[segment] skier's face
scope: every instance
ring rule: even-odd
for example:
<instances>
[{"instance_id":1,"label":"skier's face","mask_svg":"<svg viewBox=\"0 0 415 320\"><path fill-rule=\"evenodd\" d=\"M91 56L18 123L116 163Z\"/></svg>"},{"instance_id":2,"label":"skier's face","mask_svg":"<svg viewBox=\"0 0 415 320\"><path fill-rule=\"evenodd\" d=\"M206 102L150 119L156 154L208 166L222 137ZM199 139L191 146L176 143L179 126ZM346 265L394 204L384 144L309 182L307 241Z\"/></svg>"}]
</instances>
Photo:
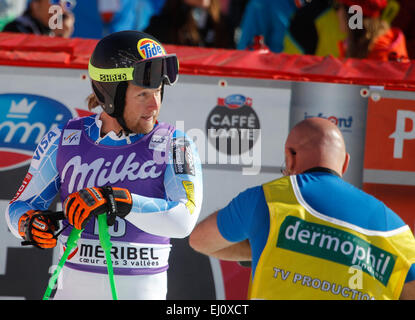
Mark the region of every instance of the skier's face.
<instances>
[{"instance_id":1,"label":"skier's face","mask_svg":"<svg viewBox=\"0 0 415 320\"><path fill-rule=\"evenodd\" d=\"M158 117L161 105L161 86L157 89L148 89L137 86L131 83L130 82L126 91L124 114L123 114L127 127L132 131L136 133L149 133L153 128Z\"/></svg>"}]
</instances>

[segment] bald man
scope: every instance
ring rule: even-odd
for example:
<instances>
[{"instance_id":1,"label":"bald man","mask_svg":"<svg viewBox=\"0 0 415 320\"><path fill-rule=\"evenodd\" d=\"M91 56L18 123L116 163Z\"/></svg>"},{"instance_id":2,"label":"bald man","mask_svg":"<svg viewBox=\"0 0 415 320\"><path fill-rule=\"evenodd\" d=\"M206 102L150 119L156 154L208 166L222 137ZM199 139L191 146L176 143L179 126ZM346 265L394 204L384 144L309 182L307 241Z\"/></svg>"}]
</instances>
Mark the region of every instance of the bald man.
<instances>
[{"instance_id":1,"label":"bald man","mask_svg":"<svg viewBox=\"0 0 415 320\"><path fill-rule=\"evenodd\" d=\"M224 208L214 213L196 226L189 239L190 246L201 253L224 260L252 261L252 276L248 299L346 299L353 300L376 299L415 299L415 240L409 227L390 209L378 200L341 179L342 175L346 172L350 157L346 150L343 137L336 125L326 119L311 118L298 123L290 132L285 144L285 176L260 186L247 189L236 197Z\"/></svg>"}]
</instances>

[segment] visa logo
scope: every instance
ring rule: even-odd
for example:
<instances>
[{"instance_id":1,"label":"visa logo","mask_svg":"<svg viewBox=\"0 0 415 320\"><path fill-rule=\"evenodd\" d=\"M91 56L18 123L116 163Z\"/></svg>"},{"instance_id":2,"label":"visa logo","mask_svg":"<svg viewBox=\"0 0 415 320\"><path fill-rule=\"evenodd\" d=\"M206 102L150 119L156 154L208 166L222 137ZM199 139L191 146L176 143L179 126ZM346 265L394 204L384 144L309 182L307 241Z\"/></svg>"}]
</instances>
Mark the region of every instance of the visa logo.
<instances>
[{"instance_id":1,"label":"visa logo","mask_svg":"<svg viewBox=\"0 0 415 320\"><path fill-rule=\"evenodd\" d=\"M48 134L44 136L34 153L33 158L35 160L40 160L41 155L43 155L52 143L60 136L59 131L55 129L56 130L48 132Z\"/></svg>"}]
</instances>

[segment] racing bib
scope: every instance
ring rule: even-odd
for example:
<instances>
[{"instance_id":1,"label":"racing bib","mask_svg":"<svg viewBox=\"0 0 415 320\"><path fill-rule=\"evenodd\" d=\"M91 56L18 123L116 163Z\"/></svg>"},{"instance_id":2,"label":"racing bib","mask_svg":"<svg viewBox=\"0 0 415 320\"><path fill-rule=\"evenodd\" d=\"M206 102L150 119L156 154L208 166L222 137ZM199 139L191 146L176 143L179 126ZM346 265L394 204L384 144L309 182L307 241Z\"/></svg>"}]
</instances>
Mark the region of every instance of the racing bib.
<instances>
[{"instance_id":1,"label":"racing bib","mask_svg":"<svg viewBox=\"0 0 415 320\"><path fill-rule=\"evenodd\" d=\"M171 245L166 244L137 243L114 241L112 239L111 258L115 274L124 275L151 274L163 271L168 268L168 261ZM77 246L70 254L66 263L71 268L84 271L100 273L107 273L107 262L105 257L105 253L98 240L82 238L78 240ZM64 245L67 240L67 236L62 236L60 243L60 254L62 255L65 249Z\"/></svg>"}]
</instances>

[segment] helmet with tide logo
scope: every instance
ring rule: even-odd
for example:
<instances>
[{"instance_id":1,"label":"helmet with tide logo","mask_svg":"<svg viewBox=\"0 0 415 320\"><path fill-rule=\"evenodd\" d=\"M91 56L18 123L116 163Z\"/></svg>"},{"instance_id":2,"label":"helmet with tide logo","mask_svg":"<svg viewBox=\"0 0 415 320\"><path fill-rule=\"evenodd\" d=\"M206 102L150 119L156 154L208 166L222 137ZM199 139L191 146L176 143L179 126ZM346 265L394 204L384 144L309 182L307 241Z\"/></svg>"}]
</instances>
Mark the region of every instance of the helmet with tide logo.
<instances>
[{"instance_id":1,"label":"helmet with tide logo","mask_svg":"<svg viewBox=\"0 0 415 320\"><path fill-rule=\"evenodd\" d=\"M167 54L165 50L158 40L152 36L143 32L137 31L119 31L111 34L101 39L97 44L90 58L88 69L92 84L92 88L99 102L102 106L105 112L117 119L123 128L126 129L123 117L126 90L129 81L141 87L155 89L161 86L163 91L164 84L172 85L178 80L178 61L175 54Z\"/></svg>"}]
</instances>

